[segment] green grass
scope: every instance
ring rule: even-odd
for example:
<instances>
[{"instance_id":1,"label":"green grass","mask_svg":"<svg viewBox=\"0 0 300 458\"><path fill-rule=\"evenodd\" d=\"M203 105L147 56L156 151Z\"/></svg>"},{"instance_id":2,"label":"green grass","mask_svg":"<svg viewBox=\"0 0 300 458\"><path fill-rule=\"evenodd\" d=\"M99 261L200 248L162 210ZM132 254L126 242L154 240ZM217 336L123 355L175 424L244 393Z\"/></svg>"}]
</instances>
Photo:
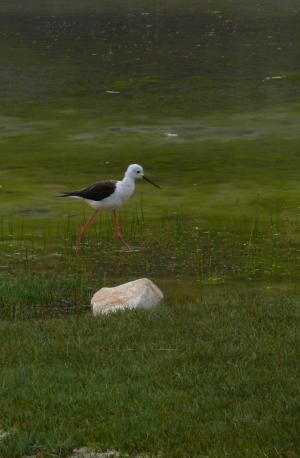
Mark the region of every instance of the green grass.
<instances>
[{"instance_id":1,"label":"green grass","mask_svg":"<svg viewBox=\"0 0 300 458\"><path fill-rule=\"evenodd\" d=\"M77 276L66 278L60 280L54 276L46 275L38 275L25 276L24 274L14 279L5 277L0 279L0 315L3 320L18 320L24 318L28 319L37 317L45 319L53 316L74 313L81 313L86 310L86 304L91 293L85 281Z\"/></svg>"},{"instance_id":2,"label":"green grass","mask_svg":"<svg viewBox=\"0 0 300 458\"><path fill-rule=\"evenodd\" d=\"M169 302L152 311L129 312L95 319L89 314L45 321L0 322L1 389L0 394L0 427L12 433L0 445L0 456L14 458L35 454L39 457L67 457L75 447L87 446L96 450L118 449L131 455L144 452L152 456L181 457L185 456L226 457L283 457L296 458L300 455L299 427L299 296L289 297L264 298L260 296L237 294L215 300L204 300L193 303L185 302Z\"/></svg>"}]
</instances>

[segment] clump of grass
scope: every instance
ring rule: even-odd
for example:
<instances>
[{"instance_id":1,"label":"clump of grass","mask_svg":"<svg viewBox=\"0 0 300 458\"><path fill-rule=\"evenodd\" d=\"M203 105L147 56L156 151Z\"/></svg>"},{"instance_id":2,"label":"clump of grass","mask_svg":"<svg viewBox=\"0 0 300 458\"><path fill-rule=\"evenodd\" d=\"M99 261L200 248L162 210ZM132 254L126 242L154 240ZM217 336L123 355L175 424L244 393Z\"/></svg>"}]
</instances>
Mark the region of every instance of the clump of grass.
<instances>
[{"instance_id":1,"label":"clump of grass","mask_svg":"<svg viewBox=\"0 0 300 458\"><path fill-rule=\"evenodd\" d=\"M43 275L37 276L25 276L14 278L0 278L0 319L5 320L27 319L40 317L44 318L57 315L81 313L87 309L88 299L90 295L89 288L82 278L77 277L60 279Z\"/></svg>"},{"instance_id":2,"label":"clump of grass","mask_svg":"<svg viewBox=\"0 0 300 458\"><path fill-rule=\"evenodd\" d=\"M0 444L0 457L18 458L34 454L41 457L68 457L74 448L85 446L97 450L117 449L132 456L138 453L176 457L189 456L226 457L300 456L300 445L297 425L300 421L298 405L299 356L299 297L266 298L253 295L234 295L191 303L168 303L152 311L136 311L95 318L88 315L39 321L0 322L0 360L6 362L0 368L1 383L0 396L0 424L2 429L11 432Z\"/></svg>"}]
</instances>

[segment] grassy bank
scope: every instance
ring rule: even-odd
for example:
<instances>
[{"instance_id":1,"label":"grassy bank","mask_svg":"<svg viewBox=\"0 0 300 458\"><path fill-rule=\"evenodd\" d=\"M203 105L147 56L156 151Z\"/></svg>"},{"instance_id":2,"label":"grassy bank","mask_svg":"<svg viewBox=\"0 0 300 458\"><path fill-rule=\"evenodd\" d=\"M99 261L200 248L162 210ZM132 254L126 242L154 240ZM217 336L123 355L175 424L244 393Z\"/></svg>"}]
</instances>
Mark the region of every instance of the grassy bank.
<instances>
[{"instance_id":1,"label":"grassy bank","mask_svg":"<svg viewBox=\"0 0 300 458\"><path fill-rule=\"evenodd\" d=\"M130 312L94 319L90 314L42 321L0 322L0 358L1 364L0 427L11 433L0 444L0 456L14 458L35 454L39 457L67 457L75 447L87 446L97 450L118 449L131 455L143 452L152 456L181 457L185 456L226 457L298 457L300 452L298 428L299 422L299 297L268 297L235 294L230 297L191 303L168 303L150 312Z\"/></svg>"}]
</instances>

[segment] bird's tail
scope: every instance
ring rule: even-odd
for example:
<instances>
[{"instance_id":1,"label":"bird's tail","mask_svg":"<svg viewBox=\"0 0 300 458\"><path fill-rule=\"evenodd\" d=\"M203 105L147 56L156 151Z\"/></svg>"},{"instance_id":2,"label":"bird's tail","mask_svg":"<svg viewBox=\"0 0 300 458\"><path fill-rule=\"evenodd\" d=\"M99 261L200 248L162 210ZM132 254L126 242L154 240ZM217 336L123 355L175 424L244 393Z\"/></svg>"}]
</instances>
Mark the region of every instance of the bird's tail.
<instances>
[{"instance_id":1,"label":"bird's tail","mask_svg":"<svg viewBox=\"0 0 300 458\"><path fill-rule=\"evenodd\" d=\"M56 197L75 197L77 196L77 192L75 191L73 192L62 192Z\"/></svg>"}]
</instances>

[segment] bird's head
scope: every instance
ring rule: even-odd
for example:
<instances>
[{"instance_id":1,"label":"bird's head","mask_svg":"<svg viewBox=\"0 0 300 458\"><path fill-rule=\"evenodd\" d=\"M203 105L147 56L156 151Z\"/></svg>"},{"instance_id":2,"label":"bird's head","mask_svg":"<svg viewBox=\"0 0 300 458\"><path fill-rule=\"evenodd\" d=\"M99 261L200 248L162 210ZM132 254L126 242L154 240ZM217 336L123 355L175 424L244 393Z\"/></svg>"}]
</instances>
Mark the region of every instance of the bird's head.
<instances>
[{"instance_id":1,"label":"bird's head","mask_svg":"<svg viewBox=\"0 0 300 458\"><path fill-rule=\"evenodd\" d=\"M126 175L134 179L139 179L143 178L144 174L143 167L138 164L130 164L126 172Z\"/></svg>"},{"instance_id":2,"label":"bird's head","mask_svg":"<svg viewBox=\"0 0 300 458\"><path fill-rule=\"evenodd\" d=\"M145 177L143 168L141 165L137 164L130 164L128 168L125 175L135 180L136 179L143 179L148 182L157 187L160 188L160 186L159 186L146 177Z\"/></svg>"}]
</instances>

